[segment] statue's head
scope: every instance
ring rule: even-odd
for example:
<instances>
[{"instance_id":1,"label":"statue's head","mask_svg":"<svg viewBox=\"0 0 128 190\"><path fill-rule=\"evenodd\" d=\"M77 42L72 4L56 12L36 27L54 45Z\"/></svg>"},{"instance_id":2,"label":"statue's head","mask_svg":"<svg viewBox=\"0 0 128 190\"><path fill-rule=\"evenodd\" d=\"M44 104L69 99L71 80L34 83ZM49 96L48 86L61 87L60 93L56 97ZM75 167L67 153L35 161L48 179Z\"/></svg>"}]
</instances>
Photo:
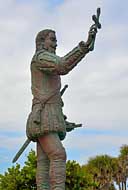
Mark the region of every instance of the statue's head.
<instances>
[{"instance_id":1,"label":"statue's head","mask_svg":"<svg viewBox=\"0 0 128 190\"><path fill-rule=\"evenodd\" d=\"M46 29L41 31L37 34L36 39L36 51L38 51L42 49L45 49L52 53L56 53L55 52L57 46L57 42L56 38L55 31L54 31L50 29Z\"/></svg>"}]
</instances>

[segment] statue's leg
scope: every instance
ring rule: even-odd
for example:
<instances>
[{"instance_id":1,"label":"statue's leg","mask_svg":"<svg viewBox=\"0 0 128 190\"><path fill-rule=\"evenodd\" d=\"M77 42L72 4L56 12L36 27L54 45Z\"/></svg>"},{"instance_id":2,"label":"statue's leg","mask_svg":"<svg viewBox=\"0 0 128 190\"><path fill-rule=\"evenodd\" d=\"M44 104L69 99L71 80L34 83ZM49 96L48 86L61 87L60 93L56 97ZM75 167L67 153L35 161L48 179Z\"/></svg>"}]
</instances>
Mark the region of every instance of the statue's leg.
<instances>
[{"instance_id":1,"label":"statue's leg","mask_svg":"<svg viewBox=\"0 0 128 190\"><path fill-rule=\"evenodd\" d=\"M37 169L36 176L37 190L50 190L49 183L50 183L49 180L49 160L46 154L41 147L40 143L38 141L37 144Z\"/></svg>"},{"instance_id":2,"label":"statue's leg","mask_svg":"<svg viewBox=\"0 0 128 190\"><path fill-rule=\"evenodd\" d=\"M39 141L41 145L41 146L46 154L47 154L50 161L50 190L65 190L66 171L66 153L64 148L59 138L57 133L51 133L49 134L44 136L40 138L39 137Z\"/></svg>"}]
</instances>

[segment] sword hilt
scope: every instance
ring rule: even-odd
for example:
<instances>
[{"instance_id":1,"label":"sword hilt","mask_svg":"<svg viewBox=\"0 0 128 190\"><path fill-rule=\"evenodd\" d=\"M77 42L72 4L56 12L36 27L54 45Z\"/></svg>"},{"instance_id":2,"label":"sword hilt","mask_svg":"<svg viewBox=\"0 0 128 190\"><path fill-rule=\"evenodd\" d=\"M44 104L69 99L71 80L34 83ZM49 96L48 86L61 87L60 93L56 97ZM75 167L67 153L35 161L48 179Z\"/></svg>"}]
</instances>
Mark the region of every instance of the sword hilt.
<instances>
[{"instance_id":1,"label":"sword hilt","mask_svg":"<svg viewBox=\"0 0 128 190\"><path fill-rule=\"evenodd\" d=\"M92 21L93 20L95 24L98 29L101 29L101 25L99 21L99 18L101 13L101 9L99 8L97 8L97 15L93 15L92 17Z\"/></svg>"}]
</instances>

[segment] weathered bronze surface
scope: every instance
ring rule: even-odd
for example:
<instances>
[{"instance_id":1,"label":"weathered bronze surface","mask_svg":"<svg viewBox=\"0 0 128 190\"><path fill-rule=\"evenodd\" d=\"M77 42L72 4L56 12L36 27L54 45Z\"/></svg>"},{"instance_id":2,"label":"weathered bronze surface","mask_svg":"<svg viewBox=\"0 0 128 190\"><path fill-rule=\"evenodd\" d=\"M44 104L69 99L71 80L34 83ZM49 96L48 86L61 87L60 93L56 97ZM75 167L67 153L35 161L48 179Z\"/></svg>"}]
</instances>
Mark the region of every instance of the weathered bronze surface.
<instances>
[{"instance_id":1,"label":"weathered bronze surface","mask_svg":"<svg viewBox=\"0 0 128 190\"><path fill-rule=\"evenodd\" d=\"M86 42L82 41L71 51L66 55L64 57L60 57L56 55L57 40L55 31L48 29L43 30L38 33L36 39L36 50L31 62L31 87L33 96L32 105L32 110L29 116L27 121L26 132L28 139L23 146L16 156L12 161L15 162L31 140L37 142L37 175L36 173L37 190L65 190L66 158L66 153L64 148L61 142L65 137L67 132L72 130L77 127L81 127L81 124L77 124L68 122L66 116L62 113L63 102L61 96L65 89L60 92L61 86L61 81L60 76L68 74L85 56L87 54L94 49L94 45L98 27L101 28L101 24L99 22L100 10L98 7L97 11L97 15L93 15L92 18L95 23L91 26L88 34L88 38Z\"/></svg>"}]
</instances>

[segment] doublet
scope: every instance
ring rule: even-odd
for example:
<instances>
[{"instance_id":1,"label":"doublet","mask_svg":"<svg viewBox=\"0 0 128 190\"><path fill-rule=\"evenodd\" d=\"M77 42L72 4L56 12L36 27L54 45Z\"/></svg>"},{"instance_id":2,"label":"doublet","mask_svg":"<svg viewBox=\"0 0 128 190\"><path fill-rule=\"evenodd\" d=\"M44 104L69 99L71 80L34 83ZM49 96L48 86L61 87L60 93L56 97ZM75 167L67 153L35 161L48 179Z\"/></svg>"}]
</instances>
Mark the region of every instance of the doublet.
<instances>
[{"instance_id":1,"label":"doublet","mask_svg":"<svg viewBox=\"0 0 128 190\"><path fill-rule=\"evenodd\" d=\"M60 57L55 54L49 52L44 49L41 50L36 52L32 59L31 64L31 78L32 88L31 86L33 97L32 112L30 113L28 118L26 130L28 138L33 139L35 139L42 135L47 134L50 132L66 132L66 126L63 113L62 110L62 101L60 92L61 86L61 82L60 75L64 75L70 72L81 60L88 52L88 50L85 44L85 48L83 48L83 43L85 42L80 42L78 46L73 49L73 50L63 57Z\"/></svg>"}]
</instances>

